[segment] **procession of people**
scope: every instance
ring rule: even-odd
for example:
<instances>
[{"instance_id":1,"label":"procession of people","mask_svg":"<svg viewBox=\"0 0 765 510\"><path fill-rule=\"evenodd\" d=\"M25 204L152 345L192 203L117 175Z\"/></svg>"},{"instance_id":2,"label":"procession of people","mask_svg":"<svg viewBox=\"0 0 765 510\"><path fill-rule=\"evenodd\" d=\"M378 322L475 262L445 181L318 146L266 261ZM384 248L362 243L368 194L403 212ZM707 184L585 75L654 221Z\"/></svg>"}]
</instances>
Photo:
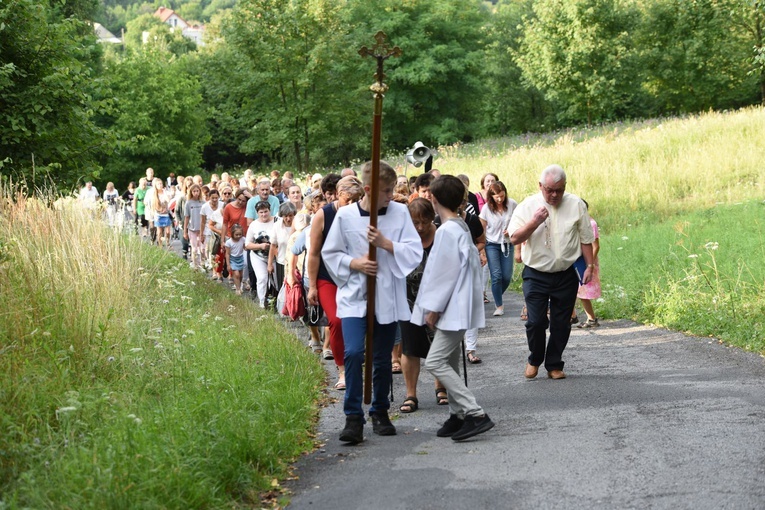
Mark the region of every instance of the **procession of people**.
<instances>
[{"instance_id":1,"label":"procession of people","mask_svg":"<svg viewBox=\"0 0 765 510\"><path fill-rule=\"evenodd\" d=\"M483 175L477 193L470 193L468 176L443 175L434 168L412 179L380 161L378 181L373 182L371 163L335 174L311 174L302 187L291 172L272 171L269 176L256 176L248 169L239 180L228 173L213 174L207 183L199 176L156 178L152 167L122 195L108 182L102 198L90 182L80 191L79 200L89 208L102 207L108 225L130 231L167 250L175 239L189 265L287 319L303 321L307 329L307 346L335 365L338 375L333 389L343 392L345 417L338 439L354 445L364 440L364 425L370 418L373 433L386 437L397 434L390 417L390 388L393 375L402 374L407 394L398 412L411 414L420 408L417 387L421 366L435 377L435 404L448 406L448 416L436 436L461 441L490 430L495 425L460 376L460 359L476 366L484 361L477 354L489 288L497 317L505 313L502 296L512 281L514 262L523 261L524 311L529 352L524 376L532 380L543 366L551 380L565 379L563 355L573 323L578 322L575 305L578 296L588 317L579 327L599 327L591 302L600 296L597 224L589 217L587 203L566 190L566 173L558 164L543 168L538 181L539 192L518 202L508 196L507 188L495 173ZM367 279L375 279L371 406L365 410L362 400L367 321ZM373 192L377 198L377 225L370 224Z\"/></svg>"}]
</instances>

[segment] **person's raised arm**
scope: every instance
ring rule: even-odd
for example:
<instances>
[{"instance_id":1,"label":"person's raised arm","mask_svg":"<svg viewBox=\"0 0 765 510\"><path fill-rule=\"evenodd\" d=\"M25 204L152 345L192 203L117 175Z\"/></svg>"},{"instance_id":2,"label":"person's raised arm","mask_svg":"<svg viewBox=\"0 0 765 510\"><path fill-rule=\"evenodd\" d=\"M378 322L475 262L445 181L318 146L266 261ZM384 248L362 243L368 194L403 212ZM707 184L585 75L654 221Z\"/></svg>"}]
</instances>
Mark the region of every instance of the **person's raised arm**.
<instances>
[{"instance_id":1,"label":"person's raised arm","mask_svg":"<svg viewBox=\"0 0 765 510\"><path fill-rule=\"evenodd\" d=\"M318 305L318 272L320 264L321 250L323 245L324 213L323 209L319 209L315 214L311 221L310 240L310 248L307 254L307 267L306 271L309 282L309 288L307 297L308 303L314 306Z\"/></svg>"},{"instance_id":2,"label":"person's raised arm","mask_svg":"<svg viewBox=\"0 0 765 510\"><path fill-rule=\"evenodd\" d=\"M510 240L513 245L519 245L528 240L536 229L546 220L549 215L549 213L544 206L540 206L534 213L531 219L510 235Z\"/></svg>"}]
</instances>

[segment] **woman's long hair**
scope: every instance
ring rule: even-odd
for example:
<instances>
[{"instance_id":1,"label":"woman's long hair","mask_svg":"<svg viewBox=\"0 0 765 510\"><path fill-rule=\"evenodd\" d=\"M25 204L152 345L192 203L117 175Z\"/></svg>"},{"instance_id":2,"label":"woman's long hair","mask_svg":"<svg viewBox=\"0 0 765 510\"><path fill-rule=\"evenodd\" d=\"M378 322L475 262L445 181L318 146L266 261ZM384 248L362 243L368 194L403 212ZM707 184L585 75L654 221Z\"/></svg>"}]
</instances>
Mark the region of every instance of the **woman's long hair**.
<instances>
[{"instance_id":1,"label":"woman's long hair","mask_svg":"<svg viewBox=\"0 0 765 510\"><path fill-rule=\"evenodd\" d=\"M487 205L492 213L503 213L509 208L509 199L505 185L501 181L497 181L490 186L490 187L487 191L486 207ZM502 203L498 203L494 200L494 196L502 192L505 192L505 199Z\"/></svg>"}]
</instances>

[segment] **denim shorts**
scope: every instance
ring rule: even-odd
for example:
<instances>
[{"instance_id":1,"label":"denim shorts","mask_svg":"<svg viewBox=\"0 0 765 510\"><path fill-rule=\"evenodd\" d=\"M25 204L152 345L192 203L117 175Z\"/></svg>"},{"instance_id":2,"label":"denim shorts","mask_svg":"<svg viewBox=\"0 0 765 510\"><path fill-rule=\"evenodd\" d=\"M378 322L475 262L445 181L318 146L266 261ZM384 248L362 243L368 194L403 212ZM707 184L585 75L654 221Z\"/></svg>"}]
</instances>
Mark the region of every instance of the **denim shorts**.
<instances>
[{"instance_id":1,"label":"denim shorts","mask_svg":"<svg viewBox=\"0 0 765 510\"><path fill-rule=\"evenodd\" d=\"M242 271L244 268L244 255L236 256L231 255L229 256L231 267L228 269L235 271Z\"/></svg>"},{"instance_id":2,"label":"denim shorts","mask_svg":"<svg viewBox=\"0 0 765 510\"><path fill-rule=\"evenodd\" d=\"M172 223L171 219L170 219L169 215L158 215L155 219L155 227L159 228L170 227Z\"/></svg>"}]
</instances>

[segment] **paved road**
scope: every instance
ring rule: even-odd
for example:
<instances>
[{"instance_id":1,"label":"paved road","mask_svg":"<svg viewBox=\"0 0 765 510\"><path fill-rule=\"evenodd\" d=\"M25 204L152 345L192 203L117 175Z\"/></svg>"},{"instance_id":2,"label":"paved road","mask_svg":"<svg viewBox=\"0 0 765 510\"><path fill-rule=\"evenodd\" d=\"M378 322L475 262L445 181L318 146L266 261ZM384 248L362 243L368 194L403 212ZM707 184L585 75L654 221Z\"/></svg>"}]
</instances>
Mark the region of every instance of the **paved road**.
<instances>
[{"instance_id":1,"label":"paved road","mask_svg":"<svg viewBox=\"0 0 765 510\"><path fill-rule=\"evenodd\" d=\"M594 508L765 509L765 358L721 345L711 339L699 339L627 321L606 322L598 329L574 331L565 354L567 380L551 381L542 374L532 381L522 377L527 353L523 323L518 319L522 297L508 293L507 316L489 319L479 338L479 353L485 363L468 367L469 385L497 425L493 430L461 444L434 434L447 415L447 407L434 405L433 379L425 372L419 383L420 411L393 416L399 435L385 438L371 434L371 423L366 426L364 443L347 447L336 438L343 423L341 392L330 390L334 402L322 410L317 436L324 446L297 462L297 479L287 486L293 492L290 509L373 509ZM405 396L402 375L394 378L395 411Z\"/></svg>"}]
</instances>

